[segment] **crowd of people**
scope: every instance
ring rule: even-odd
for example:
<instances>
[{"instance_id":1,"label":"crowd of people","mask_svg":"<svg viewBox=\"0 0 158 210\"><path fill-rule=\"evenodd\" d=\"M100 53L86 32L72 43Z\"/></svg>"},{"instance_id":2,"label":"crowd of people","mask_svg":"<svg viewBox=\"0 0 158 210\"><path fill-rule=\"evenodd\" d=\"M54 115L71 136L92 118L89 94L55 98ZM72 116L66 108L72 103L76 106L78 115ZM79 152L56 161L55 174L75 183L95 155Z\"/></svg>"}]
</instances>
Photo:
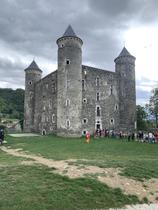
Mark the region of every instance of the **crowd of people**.
<instances>
[{"instance_id":1,"label":"crowd of people","mask_svg":"<svg viewBox=\"0 0 158 210\"><path fill-rule=\"evenodd\" d=\"M156 143L158 142L158 131L154 132L151 131L147 132L140 131L136 132L130 132L132 131L126 132L119 131L104 129L96 129L96 131L94 133L94 138L102 137L109 138L126 139L129 141L137 141L141 142Z\"/></svg>"}]
</instances>

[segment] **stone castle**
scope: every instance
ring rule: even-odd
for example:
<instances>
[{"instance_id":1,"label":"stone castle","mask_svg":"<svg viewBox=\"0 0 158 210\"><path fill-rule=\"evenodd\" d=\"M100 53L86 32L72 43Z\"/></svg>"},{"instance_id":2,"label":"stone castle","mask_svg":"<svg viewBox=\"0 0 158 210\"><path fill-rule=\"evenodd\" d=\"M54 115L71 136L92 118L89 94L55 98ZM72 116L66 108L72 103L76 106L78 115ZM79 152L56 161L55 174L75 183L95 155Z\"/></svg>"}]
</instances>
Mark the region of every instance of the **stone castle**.
<instances>
[{"instance_id":1,"label":"stone castle","mask_svg":"<svg viewBox=\"0 0 158 210\"><path fill-rule=\"evenodd\" d=\"M34 60L29 67L25 69L25 92L24 115L24 128L25 132L34 132L43 134L54 133L60 136L80 136L89 131L93 134L96 129L106 129L127 131L135 129L136 113L135 69L135 57L130 54L125 47L114 61L115 63L115 72L109 71L88 66L82 65L82 47L83 41L74 32L71 26L69 26L63 35L57 40L58 50L58 69L42 79L42 71L38 66Z\"/></svg>"}]
</instances>

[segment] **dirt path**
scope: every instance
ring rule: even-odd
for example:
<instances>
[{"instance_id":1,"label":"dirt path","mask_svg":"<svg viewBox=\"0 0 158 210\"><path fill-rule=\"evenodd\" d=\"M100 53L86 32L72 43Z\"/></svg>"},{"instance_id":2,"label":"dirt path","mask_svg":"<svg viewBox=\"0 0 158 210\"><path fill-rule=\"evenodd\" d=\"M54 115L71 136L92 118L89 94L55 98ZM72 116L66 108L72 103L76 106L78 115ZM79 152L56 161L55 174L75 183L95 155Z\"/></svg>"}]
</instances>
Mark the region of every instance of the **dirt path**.
<instances>
[{"instance_id":1,"label":"dirt path","mask_svg":"<svg viewBox=\"0 0 158 210\"><path fill-rule=\"evenodd\" d=\"M45 158L43 157L30 154L26 154L25 152L20 149L9 149L3 146L0 149L7 153L14 156L19 157L23 157L28 158L33 160L29 161L23 161L20 163L29 165L36 164L41 164L53 169L57 169L52 171L62 175L66 175L71 178L75 178L88 176L92 176L111 187L116 188L121 188L125 194L132 194L136 195L141 199L145 197L147 197L150 202L157 202L156 198L158 198L158 179L151 179L147 181L143 182L136 181L132 179L122 176L119 175L120 169L118 168L100 168L96 166L75 165L76 160L65 160L57 161L50 159ZM71 162L75 163L70 165L70 161Z\"/></svg>"}]
</instances>

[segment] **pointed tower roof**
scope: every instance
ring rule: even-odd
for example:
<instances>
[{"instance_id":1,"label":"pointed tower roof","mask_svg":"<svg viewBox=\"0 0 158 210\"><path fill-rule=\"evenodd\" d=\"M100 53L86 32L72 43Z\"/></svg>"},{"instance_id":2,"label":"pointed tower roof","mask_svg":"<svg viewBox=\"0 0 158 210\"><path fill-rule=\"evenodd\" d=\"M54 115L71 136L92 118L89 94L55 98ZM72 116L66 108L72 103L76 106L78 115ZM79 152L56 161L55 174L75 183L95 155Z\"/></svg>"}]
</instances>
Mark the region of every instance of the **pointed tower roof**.
<instances>
[{"instance_id":1,"label":"pointed tower roof","mask_svg":"<svg viewBox=\"0 0 158 210\"><path fill-rule=\"evenodd\" d=\"M72 27L70 26L72 25L69 25L66 30L64 34L63 35L64 38L66 36L77 37Z\"/></svg>"},{"instance_id":2,"label":"pointed tower roof","mask_svg":"<svg viewBox=\"0 0 158 210\"><path fill-rule=\"evenodd\" d=\"M131 56L131 55L125 47L124 47L118 57L125 56Z\"/></svg>"},{"instance_id":3,"label":"pointed tower roof","mask_svg":"<svg viewBox=\"0 0 158 210\"><path fill-rule=\"evenodd\" d=\"M38 66L34 60L32 62L25 70L37 70L42 72L42 71Z\"/></svg>"}]
</instances>

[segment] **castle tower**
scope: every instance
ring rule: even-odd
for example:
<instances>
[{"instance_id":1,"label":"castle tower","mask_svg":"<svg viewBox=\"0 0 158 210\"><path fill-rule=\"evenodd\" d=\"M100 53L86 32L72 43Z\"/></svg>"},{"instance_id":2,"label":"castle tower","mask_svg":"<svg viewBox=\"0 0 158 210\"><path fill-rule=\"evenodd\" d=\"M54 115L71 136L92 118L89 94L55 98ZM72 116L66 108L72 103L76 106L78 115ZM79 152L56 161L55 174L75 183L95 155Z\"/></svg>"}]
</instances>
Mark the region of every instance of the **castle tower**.
<instances>
[{"instance_id":1,"label":"castle tower","mask_svg":"<svg viewBox=\"0 0 158 210\"><path fill-rule=\"evenodd\" d=\"M57 82L57 92L58 90L57 97L57 134L61 136L65 135L70 136L81 136L81 121L82 99L82 46L83 42L80 38L76 36L71 26L69 25L63 36L57 40L58 50L58 59Z\"/></svg>"},{"instance_id":2,"label":"castle tower","mask_svg":"<svg viewBox=\"0 0 158 210\"><path fill-rule=\"evenodd\" d=\"M33 60L31 64L25 69L25 92L24 109L24 131L27 132L32 132L34 127L34 106L35 88L34 90L35 83L41 79L42 71L38 66L34 60Z\"/></svg>"},{"instance_id":3,"label":"castle tower","mask_svg":"<svg viewBox=\"0 0 158 210\"><path fill-rule=\"evenodd\" d=\"M135 129L136 115L136 99L135 80L135 57L130 54L125 47L124 47L119 56L114 60L115 64L115 69L117 76L118 83L119 97L119 103L120 125L120 129L123 130L128 131L132 131Z\"/></svg>"}]
</instances>

